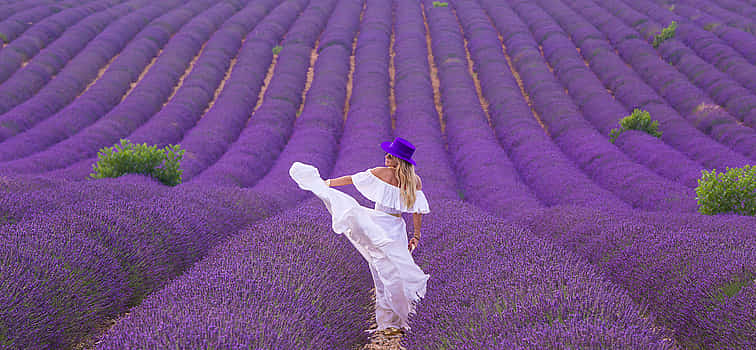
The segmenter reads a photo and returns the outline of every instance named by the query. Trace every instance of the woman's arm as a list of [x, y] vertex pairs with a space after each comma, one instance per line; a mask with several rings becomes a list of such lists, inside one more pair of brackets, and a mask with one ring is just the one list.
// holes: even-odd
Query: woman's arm
[[326, 184], [331, 187], [336, 186], [341, 186], [346, 185], [353, 184], [351, 175], [347, 175], [349, 176], [343, 176], [338, 178], [330, 179], [326, 180]]
[[418, 213], [413, 213], [414, 233], [414, 238], [420, 239], [421, 233], [420, 235], [421, 220], [422, 214]]
[[413, 237], [412, 237], [408, 243], [408, 249], [409, 249], [411, 253], [416, 247], [419, 243], [420, 237], [421, 218], [422, 214], [418, 213], [413, 213], [414, 233]]

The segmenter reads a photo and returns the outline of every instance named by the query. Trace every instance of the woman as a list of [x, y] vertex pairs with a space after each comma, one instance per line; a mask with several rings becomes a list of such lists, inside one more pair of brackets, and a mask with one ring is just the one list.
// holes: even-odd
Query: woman
[[[421, 178], [414, 173], [415, 162], [411, 157], [416, 148], [408, 141], [398, 137], [392, 142], [384, 142], [380, 145], [386, 153], [384, 167], [372, 168], [356, 174], [322, 181], [317, 168], [298, 162], [293, 163], [289, 172], [300, 188], [311, 191], [323, 201], [332, 216], [332, 227], [335, 232], [344, 234], [368, 262], [375, 286], [377, 331], [394, 328], [393, 332], [400, 332], [409, 328], [407, 321], [410, 314], [414, 312], [415, 303], [425, 295], [426, 283], [429, 277], [414, 262], [410, 252], [419, 244], [420, 237], [421, 215], [429, 212], [428, 202], [421, 188]], [[364, 207], [348, 194], [328, 187], [353, 184], [360, 193], [376, 204], [374, 209]], [[402, 212], [413, 213], [414, 237], [407, 243], [406, 225], [401, 216]]]

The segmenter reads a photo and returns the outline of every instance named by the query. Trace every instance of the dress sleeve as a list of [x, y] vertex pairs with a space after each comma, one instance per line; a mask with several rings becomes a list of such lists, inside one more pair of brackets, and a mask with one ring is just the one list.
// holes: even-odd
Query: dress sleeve
[[409, 212], [415, 212], [423, 214], [426, 214], [430, 212], [429, 205], [427, 199], [422, 191], [423, 190], [419, 190], [417, 191], [416, 192], [416, 199], [412, 209], [414, 209]]

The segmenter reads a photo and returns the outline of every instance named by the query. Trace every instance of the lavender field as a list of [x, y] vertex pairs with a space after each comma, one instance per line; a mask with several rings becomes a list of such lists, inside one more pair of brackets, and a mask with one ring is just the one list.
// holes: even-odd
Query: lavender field
[[[699, 214], [696, 190], [703, 172], [756, 164], [756, 0], [149, 0], [0, 0], [0, 349], [664, 349], [756, 349], [756, 216]], [[345, 237], [333, 233], [329, 213], [321, 201], [296, 185], [287, 172], [294, 161], [315, 165], [324, 179], [356, 173], [383, 164], [382, 142], [398, 136], [411, 141], [431, 212], [423, 216], [421, 243], [412, 256], [429, 278], [426, 295], [410, 320], [411, 330], [388, 346], [364, 332], [375, 323], [373, 281], [367, 264]], [[181, 145], [182, 184], [170, 187], [140, 173], [98, 180], [90, 178], [100, 150], [122, 140], [160, 146]], [[629, 129], [610, 142], [610, 132], [635, 109], [644, 109], [659, 123], [660, 137]], [[654, 37], [674, 21], [678, 26], [674, 36], [654, 46]], [[372, 207], [352, 186], [338, 188]]]

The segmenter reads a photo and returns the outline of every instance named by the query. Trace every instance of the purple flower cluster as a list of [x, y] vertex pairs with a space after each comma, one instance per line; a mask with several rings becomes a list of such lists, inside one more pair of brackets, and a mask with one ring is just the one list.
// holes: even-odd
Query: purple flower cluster
[[432, 41], [432, 54], [438, 69], [450, 158], [455, 169], [462, 193], [464, 199], [501, 216], [506, 217], [541, 207], [541, 203], [533, 192], [522, 179], [496, 139], [488, 123], [479, 101], [472, 77], [468, 73], [464, 41], [457, 20], [449, 7], [434, 7], [431, 1], [424, 1], [423, 5]]
[[481, 83], [483, 93], [489, 103], [489, 111], [496, 134], [523, 178], [546, 205], [571, 204], [587, 206], [604, 206], [630, 208], [627, 204], [610, 192], [602, 188], [581, 171], [559, 148], [540, 125], [527, 104], [508, 65], [495, 29], [487, 16], [475, 1], [455, 1], [454, 8], [464, 28], [470, 54], [476, 65], [476, 71]]
[[369, 326], [372, 314], [367, 310], [371, 302], [371, 276], [364, 260], [343, 236], [333, 234], [330, 225], [330, 216], [317, 199], [313, 199], [295, 208], [258, 223], [214, 248], [208, 256], [166, 287], [151, 295], [106, 333], [97, 349], [160, 348], [176, 346], [183, 348], [266, 349], [346, 349], [362, 344], [368, 339], [363, 331]]
[[698, 3], [694, 5], [684, 2], [677, 2], [672, 8], [674, 12], [705, 29], [715, 34], [743, 56], [750, 62], [756, 62], [756, 43], [753, 39], [753, 34], [745, 32], [737, 28], [727, 25], [727, 18], [716, 18], [698, 8], [700, 5], [705, 6], [705, 4]]
[[454, 349], [504, 349], [587, 348], [662, 349], [671, 348], [672, 343], [666, 333], [659, 330], [645, 309], [632, 301], [628, 292], [608, 280], [597, 269], [576, 255], [537, 236], [523, 226], [507, 224], [502, 220], [483, 214], [471, 205], [453, 201], [434, 201], [435, 214], [447, 218], [430, 224], [421, 244], [423, 252], [414, 259], [422, 269], [431, 276], [425, 298], [420, 301], [416, 315], [410, 319], [411, 330], [405, 340], [407, 349], [424, 349], [430, 346]]
[[[92, 40], [96, 35], [117, 19], [148, 3], [146, 0], [136, 0], [128, 3], [118, 5], [98, 12], [94, 9], [87, 11], [91, 15], [72, 26], [57, 39], [40, 51], [33, 57], [24, 57], [28, 64], [17, 71], [0, 85], [0, 109], [0, 113], [5, 113], [15, 106], [30, 98], [46, 84], [47, 84], [54, 75]], [[69, 13], [68, 16], [81, 16], [74, 13]]]
[[[202, 12], [206, 7], [194, 5], [180, 8], [158, 18], [155, 22], [142, 28], [145, 24], [171, 9], [148, 6], [132, 13], [109, 25], [101, 34], [96, 37], [47, 84], [34, 96], [1, 116], [0, 124], [13, 126], [1, 129], [0, 160], [5, 161], [21, 158], [42, 150], [73, 135], [95, 121], [118, 103], [129, 85], [128, 81], [120, 81], [121, 90], [114, 87], [111, 80], [113, 75], [119, 75], [124, 79], [121, 62], [128, 60], [132, 56], [140, 55], [138, 59], [130, 59], [131, 64], [142, 61], [142, 69], [149, 62], [146, 50], [136, 50], [148, 40], [152, 46], [156, 41], [164, 43], [189, 19], [189, 14]], [[88, 84], [96, 78], [100, 67], [110, 69], [82, 94]], [[137, 79], [139, 73], [138, 69], [131, 69], [133, 81]], [[106, 66], [109, 60], [118, 55], [110, 65]], [[133, 38], [141, 30], [141, 35]], [[131, 43], [126, 47], [126, 43], [132, 39]], [[157, 46], [153, 51], [157, 53]], [[85, 107], [86, 112], [81, 111]]]
[[180, 143], [186, 152], [181, 165], [185, 182], [218, 160], [238, 137], [252, 113], [268, 69], [273, 59], [272, 49], [281, 39], [307, 5], [307, 0], [281, 2], [263, 18], [246, 38], [241, 48], [237, 59], [223, 85], [222, 90], [206, 113], [201, 118], [192, 129], [186, 132]]
[[[376, 166], [382, 166], [385, 152], [380, 148], [380, 143], [391, 140], [393, 135], [391, 121], [389, 93], [390, 76], [388, 70], [390, 62], [390, 49], [392, 21], [392, 6], [390, 2], [379, 0], [367, 0], [363, 12], [354, 53], [355, 66], [352, 75], [352, 86], [346, 118], [338, 149], [337, 159], [330, 174], [331, 178], [354, 174]], [[346, 186], [338, 189], [352, 196], [363, 205], [372, 207], [372, 202], [368, 201], [352, 186]], [[421, 177], [423, 172], [418, 171]]]
[[334, 166], [338, 152], [338, 142], [341, 135], [344, 122], [343, 109], [345, 104], [349, 71], [349, 58], [352, 53], [353, 47], [361, 43], [355, 40], [359, 26], [359, 19], [365, 1], [341, 0], [337, 4], [326, 27], [320, 38], [318, 58], [315, 63], [312, 84], [308, 91], [301, 115], [296, 119], [291, 137], [267, 174], [254, 185], [253, 190], [262, 194], [268, 193], [274, 194], [278, 207], [292, 207], [305, 199], [312, 198], [312, 194], [297, 187], [289, 175], [289, 170], [293, 162], [298, 161], [312, 165], [319, 169], [321, 176], [326, 176]]
[[[713, 63], [722, 62], [718, 59], [712, 60], [711, 54], [705, 55], [711, 50], [695, 50], [696, 46], [687, 42], [683, 38], [667, 40], [659, 46], [659, 50], [665, 60], [671, 63], [693, 83], [708, 94], [717, 104], [727, 110], [732, 116], [737, 117], [736, 121], [724, 118], [722, 124], [743, 122], [752, 128], [756, 127], [756, 95], [750, 91], [738, 79], [719, 70], [724, 67]], [[653, 38], [653, 33], [661, 31], [662, 25], [631, 8], [627, 4], [616, 2], [610, 2], [605, 4], [613, 7], [611, 9], [629, 25], [642, 22], [634, 27], [648, 39]], [[686, 25], [684, 30], [677, 29], [675, 33], [682, 32], [680, 36], [690, 37], [691, 33], [690, 25]], [[709, 37], [713, 35], [696, 27], [700, 31], [702, 36]], [[732, 128], [742, 130], [743, 126], [728, 126]], [[755, 71], [756, 67], [749, 65], [751, 72]], [[748, 70], [735, 75], [743, 76]], [[722, 127], [718, 123], [712, 130]], [[754, 150], [745, 150], [746, 155]]]
[[638, 304], [647, 305], [659, 325], [669, 329], [680, 345], [693, 348], [713, 348], [744, 349], [756, 346], [756, 318], [753, 312], [756, 271], [756, 236], [752, 233], [756, 223], [755, 218], [732, 215], [704, 216], [692, 214], [659, 215], [634, 211], [622, 213], [599, 210], [586, 211], [582, 208], [560, 207], [534, 214], [523, 222], [537, 236], [551, 238], [553, 242], [587, 259], [619, 286], [623, 287]]
[[[6, 163], [8, 168], [22, 173], [47, 171], [64, 167], [76, 161], [95, 156], [100, 148], [113, 145], [147, 120], [161, 108], [171, 93], [180, 76], [184, 73], [193, 57], [197, 55], [202, 45], [226, 18], [238, 11], [244, 4], [233, 4], [224, 2], [203, 11], [173, 36], [167, 35], [170, 39], [150, 68], [145, 72], [136, 85], [126, 96], [117, 98], [120, 102], [114, 108], [80, 131], [43, 151], [18, 160]], [[212, 1], [202, 1], [208, 4]]]
[[[697, 9], [721, 20], [723, 24], [739, 29], [752, 35], [756, 33], [756, 26], [753, 22], [753, 18], [748, 18], [742, 15], [741, 13], [727, 10], [720, 5], [721, 0], [704, 1], [700, 0], [685, 0], [681, 3], [697, 8]], [[746, 9], [750, 8], [750, 15], [754, 13], [753, 7], [746, 5]], [[732, 2], [730, 6], [726, 6], [732, 8]]]
[[[35, 24], [49, 17], [54, 17], [61, 12], [74, 7], [81, 6], [93, 0], [68, 0], [60, 3], [47, 4], [31, 8], [27, 10], [7, 13], [3, 13], [11, 16], [5, 19], [0, 19], [0, 32], [4, 36], [0, 41], [10, 42], [16, 39], [30, 28], [40, 29]], [[42, 41], [40, 44], [45, 45], [50, 39], [55, 37], [56, 33], [51, 33], [46, 36], [41, 37]], [[0, 75], [0, 82], [5, 80], [8, 77]], [[77, 17], [68, 17], [75, 21]], [[40, 31], [36, 31], [37, 36]], [[58, 35], [62, 30], [56, 34]], [[106, 8], [107, 6], [101, 7]]]
[[32, 10], [38, 7], [42, 7], [49, 6], [56, 1], [50, 0], [30, 0], [26, 1], [10, 0], [4, 0], [0, 2], [0, 21], [5, 20], [10, 17], [16, 14], [27, 11]]
[[[223, 26], [203, 45], [202, 52], [192, 62], [187, 75], [181, 78], [181, 82], [170, 99], [158, 112], [126, 138], [135, 144], [146, 143], [160, 147], [178, 143], [186, 132], [194, 126], [215, 96], [215, 92], [229, 69], [232, 58], [240, 52], [240, 46], [243, 39], [275, 5], [274, 0], [267, 0], [258, 2], [251, 2], [243, 9], [224, 22]], [[49, 176], [78, 180], [87, 178], [91, 172], [93, 164], [97, 163], [97, 156], [74, 163], [64, 169], [49, 172]]]
[[395, 70], [394, 85], [396, 103], [395, 120], [397, 135], [409, 140], [417, 147], [413, 157], [417, 163], [416, 172], [421, 175], [424, 192], [432, 197], [431, 200], [458, 198], [457, 189], [457, 180], [446, 151], [446, 143], [441, 129], [439, 116], [434, 105], [434, 95], [431, 81], [425, 28], [420, 5], [414, 1], [408, 0], [394, 1], [394, 63]]
[[[513, 58], [513, 64], [522, 79], [525, 90], [534, 102], [534, 107], [539, 114], [551, 137], [564, 152], [599, 184], [633, 206], [647, 210], [696, 211], [696, 206], [693, 190], [682, 185], [663, 178], [631, 160], [594, 129], [584, 118], [573, 101], [569, 98], [564, 89], [556, 80], [540, 51], [539, 46], [525, 24], [507, 4], [496, 3], [492, 1], [482, 1], [489, 15], [498, 29], [502, 34], [508, 55]], [[513, 5], [521, 14], [537, 6], [528, 2], [521, 1]]]
[[[587, 66], [569, 37], [550, 15], [562, 22], [570, 18], [560, 8], [563, 4], [556, 5], [551, 1], [541, 1], [539, 5], [544, 9], [533, 7], [523, 13], [543, 49], [545, 57], [553, 68], [554, 73], [580, 108], [583, 114], [603, 136], [608, 136], [611, 130], [618, 127], [620, 119], [631, 113], [607, 91], [601, 82]], [[633, 137], [623, 137], [621, 141], [614, 144], [635, 161], [642, 164], [668, 179], [679, 182], [689, 187], [695, 187], [703, 166], [691, 160], [662, 141], [645, 133], [632, 133]], [[544, 11], [551, 12], [548, 16]]]
[[[268, 199], [250, 193], [186, 186], [180, 186], [171, 191], [146, 177], [134, 175], [95, 183], [57, 182], [9, 179], [5, 181], [13, 190], [8, 197], [4, 195], [3, 217], [12, 219], [0, 226], [0, 257], [4, 283], [0, 284], [0, 337], [5, 345], [14, 348], [57, 348], [71, 346], [129, 308], [140, 303], [141, 299], [180, 274], [192, 264], [206, 255], [210, 248], [251, 222], [272, 214], [265, 207]], [[27, 205], [33, 199], [42, 200], [38, 205]]]
[[277, 58], [275, 70], [263, 97], [262, 103], [250, 118], [239, 136], [220, 158], [197, 176], [191, 176], [202, 168], [193, 168], [190, 163], [186, 168], [188, 172], [185, 179], [212, 184], [250, 187], [268, 172], [291, 136], [297, 112], [303, 102], [302, 97], [305, 86], [312, 53], [319, 35], [323, 32], [327, 24], [339, 25], [328, 21], [337, 1], [331, 0], [305, 9], [289, 31], [281, 44], [283, 48]]
[[[544, 10], [549, 12], [559, 23], [571, 37], [582, 57], [606, 88], [612, 91], [616, 100], [622, 102], [626, 109], [640, 108], [649, 112], [653, 119], [659, 121], [663, 133], [661, 139], [667, 144], [708, 168], [740, 167], [750, 163], [747, 158], [714, 141], [688, 123], [631, 69], [619, 56], [603, 34], [581, 16], [585, 13], [592, 14], [586, 18], [598, 24], [593, 18], [593, 9], [597, 6], [589, 3], [567, 0], [563, 3], [556, 1], [542, 1]], [[612, 25], [606, 24], [607, 29], [611, 31]]]
[[[596, 13], [605, 18], [610, 18], [614, 21], [611, 30], [605, 32], [625, 61], [629, 64], [663, 97], [682, 115], [697, 128], [721, 143], [752, 159], [756, 159], [756, 132], [751, 128], [742, 124], [734, 115], [737, 111], [736, 107], [749, 109], [756, 105], [756, 98], [743, 89], [732, 91], [737, 84], [733, 82], [728, 85], [726, 81], [717, 81], [716, 88], [706, 89], [717, 101], [711, 99], [689, 79], [696, 74], [700, 84], [707, 86], [713, 84], [719, 76], [707, 76], [702, 73], [717, 72], [693, 53], [677, 39], [671, 37], [658, 47], [661, 58], [647, 42], [653, 40], [654, 30], [660, 30], [658, 24], [648, 21], [647, 17], [638, 13], [620, 1], [604, 1], [599, 4], [610, 9], [620, 20], [605, 11], [597, 9]], [[743, 98], [735, 95], [740, 92], [752, 96], [751, 101], [739, 106], [725, 105], [730, 96]], [[640, 26], [645, 28], [645, 41], [635, 31], [622, 22], [628, 23], [636, 23], [644, 21]], [[674, 64], [677, 70], [665, 62], [662, 57]], [[722, 108], [718, 102], [727, 108]]]
[[[734, 80], [756, 94], [756, 80], [749, 78], [756, 73], [756, 68], [727, 43], [714, 34], [681, 17], [658, 5], [647, 0], [625, 2], [630, 6], [660, 23], [670, 23], [675, 20], [678, 24], [675, 36], [687, 45], [710, 64], [714, 65], [721, 71], [727, 74], [729, 78]], [[746, 118], [745, 123], [752, 126], [756, 121]]]

